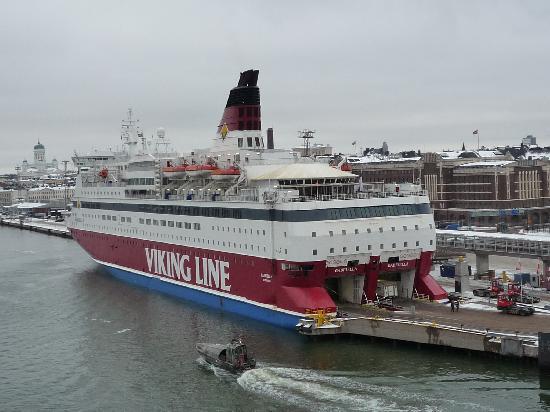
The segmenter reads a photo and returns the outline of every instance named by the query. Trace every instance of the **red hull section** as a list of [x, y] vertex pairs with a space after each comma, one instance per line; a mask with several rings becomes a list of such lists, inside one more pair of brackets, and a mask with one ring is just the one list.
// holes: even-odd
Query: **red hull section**
[[[281, 270], [281, 262], [265, 258], [248, 256], [138, 239], [72, 229], [72, 235], [83, 248], [96, 260], [167, 279], [173, 282], [180, 283], [184, 286], [199, 287], [203, 290], [211, 290], [213, 294], [222, 293], [260, 303], [274, 305], [282, 309], [303, 313], [307, 310], [323, 309], [333, 311], [335, 304], [323, 287], [324, 274], [318, 273], [305, 279], [296, 276], [291, 272]], [[280, 293], [283, 286], [288, 286], [292, 293]], [[316, 262], [315, 266], [320, 269], [323, 262]]]
[[353, 267], [327, 268], [325, 261], [305, 262], [290, 262], [223, 252], [159, 242], [72, 229], [72, 235], [85, 250], [96, 260], [147, 275], [162, 278], [183, 286], [194, 287], [215, 294], [222, 294], [262, 304], [274, 305], [278, 308], [299, 313], [320, 309], [334, 313], [336, 306], [324, 287], [326, 278], [366, 274], [364, 291], [368, 299], [374, 299], [379, 273], [403, 270], [415, 270], [415, 287], [419, 293], [427, 294], [433, 299], [445, 298], [446, 293], [429, 274], [431, 263], [431, 252], [423, 252], [419, 260], [405, 261], [394, 263], [379, 263], [379, 257], [371, 257], [369, 263]]

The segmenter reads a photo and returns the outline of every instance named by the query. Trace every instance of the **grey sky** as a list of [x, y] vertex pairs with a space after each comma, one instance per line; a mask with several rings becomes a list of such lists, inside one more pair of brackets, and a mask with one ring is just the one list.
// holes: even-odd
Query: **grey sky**
[[38, 137], [45, 144], [48, 158], [68, 159], [74, 149], [84, 152], [92, 148], [115, 147], [119, 142], [119, 127], [128, 105], [133, 107], [147, 135], [162, 125], [179, 151], [201, 146], [214, 134], [230, 88], [235, 85], [240, 71], [250, 68], [260, 69], [263, 127], [274, 126], [277, 147], [297, 145], [296, 130], [308, 127], [318, 130], [316, 141], [330, 143], [339, 150], [351, 151], [351, 141], [358, 140], [357, 146], [380, 146], [385, 139], [391, 150], [417, 148], [428, 151], [474, 144], [471, 130], [479, 129], [482, 144], [515, 144], [528, 133], [536, 134], [541, 144], [550, 145], [550, 1], [537, 1], [302, 1], [253, 2], [235, 1], [66, 1], [1, 1], [0, 6], [0, 171], [9, 171], [24, 158], [32, 160], [32, 148]]

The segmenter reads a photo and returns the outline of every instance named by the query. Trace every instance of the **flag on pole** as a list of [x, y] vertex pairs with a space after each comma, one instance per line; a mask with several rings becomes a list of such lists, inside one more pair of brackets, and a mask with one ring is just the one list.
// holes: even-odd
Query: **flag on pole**
[[478, 129], [477, 129], [473, 131], [473, 134], [476, 135], [478, 134]]

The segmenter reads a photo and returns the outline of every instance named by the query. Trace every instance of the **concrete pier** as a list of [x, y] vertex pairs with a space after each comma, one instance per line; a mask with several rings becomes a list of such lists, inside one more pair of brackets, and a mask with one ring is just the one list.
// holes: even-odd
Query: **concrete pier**
[[60, 224], [55, 222], [51, 222], [39, 220], [21, 221], [18, 219], [0, 219], [0, 226], [8, 226], [21, 229], [34, 231], [44, 233], [50, 235], [58, 236], [68, 238], [72, 238], [71, 234], [65, 224]]
[[345, 334], [366, 336], [427, 345], [432, 345], [501, 355], [510, 357], [534, 359], [538, 359], [538, 337], [534, 336], [483, 331], [445, 325], [440, 325], [434, 322], [421, 322], [401, 319], [370, 317], [355, 317], [351, 318], [337, 318], [320, 323], [318, 318], [304, 319], [296, 326], [300, 334], [311, 336], [334, 335]]

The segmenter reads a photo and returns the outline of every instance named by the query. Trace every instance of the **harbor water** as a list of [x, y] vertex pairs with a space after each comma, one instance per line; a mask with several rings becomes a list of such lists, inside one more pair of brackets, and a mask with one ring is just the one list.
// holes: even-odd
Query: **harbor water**
[[[550, 410], [550, 379], [540, 374], [536, 367], [513, 360], [493, 359], [463, 353], [359, 339], [325, 339], [313, 341], [296, 333], [175, 299], [121, 282], [112, 278], [85, 254], [74, 241], [7, 227], [0, 227], [0, 406], [7, 411], [66, 410], [92, 411], [111, 410], [161, 411], [167, 410], [250, 411], [282, 410], [327, 411], [341, 410], [374, 411], [529, 411]], [[258, 368], [238, 377], [207, 365], [194, 350], [196, 342], [226, 342], [236, 336], [243, 336], [258, 360]]]

